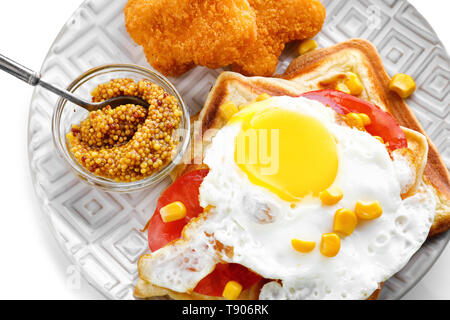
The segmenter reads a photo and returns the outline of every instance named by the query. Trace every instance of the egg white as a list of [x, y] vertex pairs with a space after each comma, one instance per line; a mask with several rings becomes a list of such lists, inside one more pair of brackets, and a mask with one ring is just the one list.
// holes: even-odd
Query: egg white
[[[200, 203], [202, 207], [213, 206], [208, 218], [189, 230], [189, 238], [174, 250], [166, 247], [160, 249], [163, 260], [155, 259], [149, 281], [157, 285], [182, 292], [192, 289], [213, 267], [217, 261], [242, 264], [265, 278], [276, 280], [265, 285], [260, 294], [260, 299], [365, 299], [384, 281], [401, 269], [424, 242], [432, 223], [436, 205], [434, 199], [425, 187], [413, 197], [402, 200], [401, 195], [406, 183], [410, 183], [414, 172], [403, 164], [395, 165], [396, 161], [404, 161], [399, 157], [391, 159], [384, 145], [367, 133], [351, 128], [336, 121], [336, 112], [318, 102], [302, 98], [277, 97], [270, 99], [270, 105], [312, 116], [321, 121], [336, 139], [339, 162], [338, 173], [333, 185], [337, 186], [343, 191], [344, 197], [336, 206], [323, 206], [318, 197], [308, 196], [293, 206], [265, 188], [252, 184], [234, 161], [235, 139], [241, 128], [239, 122], [226, 126], [219, 131], [206, 152], [204, 161], [211, 169], [200, 188]], [[335, 258], [329, 258], [322, 256], [318, 248], [323, 233], [332, 232], [333, 221], [336, 210], [344, 207], [353, 208], [357, 200], [378, 200], [383, 208], [383, 214], [379, 219], [359, 223], [352, 235], [342, 239], [340, 252]], [[294, 238], [316, 242], [316, 249], [306, 254], [299, 253], [292, 248], [290, 241]], [[233, 247], [233, 256], [217, 255], [208, 233], [225, 246]], [[158, 276], [158, 272], [166, 273], [177, 267], [176, 285], [171, 276]], [[194, 273], [189, 266], [194, 260], [196, 264]], [[180, 266], [180, 260], [188, 262]]]
[[[413, 172], [402, 166], [395, 166], [384, 145], [367, 133], [336, 123], [334, 111], [317, 102], [301, 98], [280, 97], [271, 99], [271, 105], [313, 116], [322, 122], [335, 137], [337, 141], [339, 164], [338, 174], [334, 184], [343, 190], [344, 198], [335, 206], [323, 206], [320, 199], [309, 196], [294, 207], [264, 188], [253, 185], [235, 163], [234, 158], [235, 139], [240, 129], [239, 124], [226, 127], [219, 132], [206, 154], [204, 162], [212, 169], [200, 188], [200, 200], [202, 206], [212, 205], [221, 217], [219, 224], [210, 226], [219, 241], [234, 248], [234, 257], [228, 261], [242, 264], [266, 278], [282, 280], [283, 286], [272, 284], [266, 286], [261, 293], [262, 298], [274, 298], [280, 295], [284, 298], [301, 299], [346, 298], [351, 299], [366, 298], [385, 280], [401, 268], [425, 240], [432, 221], [435, 205], [431, 197], [415, 197], [402, 202], [400, 181], [408, 181]], [[323, 257], [317, 247], [313, 252], [305, 254], [294, 251], [290, 244], [291, 239], [296, 238], [320, 243], [321, 234], [331, 232], [335, 211], [340, 208], [353, 208], [357, 200], [379, 200], [384, 212], [382, 217], [374, 221], [360, 222], [353, 234], [343, 239], [341, 250], [335, 258]], [[258, 216], [264, 208], [270, 208], [274, 222], [262, 223]], [[404, 229], [405, 220], [410, 228]], [[403, 171], [395, 170], [400, 167]]]

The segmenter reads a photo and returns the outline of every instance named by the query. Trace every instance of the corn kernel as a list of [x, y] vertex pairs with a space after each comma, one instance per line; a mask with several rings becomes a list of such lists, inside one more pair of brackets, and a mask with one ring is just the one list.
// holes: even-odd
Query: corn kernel
[[315, 242], [299, 240], [297, 239], [292, 239], [291, 243], [293, 248], [297, 251], [303, 253], [308, 253], [312, 251], [315, 248], [316, 244]]
[[363, 120], [358, 113], [347, 113], [349, 114], [345, 115], [345, 121], [348, 126], [353, 127], [360, 128], [358, 129], [364, 128], [364, 124]]
[[164, 223], [172, 222], [175, 221], [180, 220], [186, 217], [186, 208], [182, 202], [178, 201], [169, 204], [160, 209], [160, 214], [162, 219]]
[[367, 202], [361, 201], [357, 201], [355, 208], [355, 212], [357, 216], [357, 217], [363, 220], [371, 220], [379, 218], [382, 214], [383, 211], [379, 202], [377, 201], [371, 201]]
[[334, 231], [343, 235], [348, 236], [352, 234], [357, 224], [357, 217], [356, 215], [352, 210], [343, 208], [345, 209], [340, 209], [336, 211], [334, 219]]
[[300, 55], [303, 55], [311, 51], [315, 50], [318, 46], [317, 42], [315, 40], [309, 39], [311, 40], [306, 40], [301, 43], [298, 48], [298, 51]]
[[326, 233], [328, 234], [323, 234], [322, 237], [320, 247], [320, 251], [324, 256], [329, 257], [334, 257], [338, 254], [340, 250], [341, 242], [340, 237], [335, 233]]
[[225, 287], [222, 295], [225, 299], [230, 300], [237, 300], [242, 291], [242, 285], [235, 281], [229, 281], [226, 285]]
[[371, 124], [371, 120], [369, 116], [367, 114], [363, 113], [361, 113], [357, 114], [359, 115], [362, 121], [364, 126], [367, 126]]
[[336, 204], [343, 198], [343, 194], [342, 190], [336, 187], [332, 187], [320, 193], [319, 196], [323, 204], [331, 206], [332, 205]]
[[260, 95], [256, 98], [256, 102], [260, 102], [271, 98], [271, 96], [269, 94], [265, 93], [264, 93]]
[[378, 136], [374, 136], [374, 138], [381, 142], [382, 144], [386, 144], [385, 143], [382, 137]]
[[238, 109], [236, 105], [232, 102], [227, 102], [220, 107], [220, 111], [225, 121], [228, 122], [234, 114], [238, 112]]
[[404, 74], [396, 74], [392, 79], [390, 82], [389, 86], [390, 90], [391, 90], [397, 93], [400, 97], [404, 99], [407, 98], [413, 94], [416, 89], [416, 85], [414, 80], [411, 76]]
[[343, 92], [347, 94], [351, 94], [350, 90], [348, 88], [345, 84], [341, 83], [339, 83], [337, 84], [335, 89], [338, 91], [339, 91]]
[[347, 78], [344, 83], [346, 85], [350, 92], [350, 94], [357, 96], [361, 94], [362, 93], [364, 88], [358, 75], [352, 72], [351, 72], [347, 74]]

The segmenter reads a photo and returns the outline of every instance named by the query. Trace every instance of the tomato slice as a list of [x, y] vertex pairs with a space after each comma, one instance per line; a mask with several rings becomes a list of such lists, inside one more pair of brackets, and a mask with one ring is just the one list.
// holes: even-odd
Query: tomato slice
[[342, 92], [333, 90], [322, 90], [305, 93], [300, 96], [318, 101], [330, 107], [338, 113], [342, 114], [355, 113], [366, 113], [370, 118], [372, 123], [366, 127], [367, 132], [374, 136], [380, 136], [386, 143], [389, 151], [407, 147], [407, 141], [404, 133], [397, 122], [392, 116], [375, 105], [371, 103]]
[[235, 281], [241, 284], [244, 290], [245, 289], [249, 288], [261, 280], [263, 278], [245, 267], [241, 265], [237, 264], [217, 264], [214, 271], [206, 277], [199, 282], [194, 290], [195, 292], [206, 295], [219, 297], [222, 296], [225, 287], [228, 281]]
[[[156, 251], [170, 242], [180, 238], [184, 227], [191, 219], [196, 217], [203, 212], [203, 208], [199, 205], [199, 188], [203, 180], [210, 170], [205, 169], [190, 172], [182, 176], [178, 179], [162, 193], [158, 200], [155, 212], [148, 225], [148, 239], [149, 247], [152, 251]], [[180, 201], [185, 205], [187, 213], [185, 219], [167, 223], [163, 223], [160, 213], [161, 208], [176, 201]]]
[[[148, 240], [149, 246], [152, 251], [156, 251], [171, 242], [180, 238], [184, 227], [191, 219], [196, 217], [202, 213], [203, 209], [199, 203], [199, 187], [210, 170], [204, 169], [189, 172], [178, 179], [162, 193], [158, 200], [155, 212], [148, 225]], [[221, 297], [227, 282], [233, 280], [239, 282], [245, 290], [260, 281], [262, 278], [245, 267], [238, 264], [218, 264], [213, 272], [199, 282], [194, 291], [205, 295]], [[175, 201], [181, 201], [185, 205], [187, 213], [185, 218], [181, 220], [168, 223], [163, 223], [160, 213], [161, 208]]]

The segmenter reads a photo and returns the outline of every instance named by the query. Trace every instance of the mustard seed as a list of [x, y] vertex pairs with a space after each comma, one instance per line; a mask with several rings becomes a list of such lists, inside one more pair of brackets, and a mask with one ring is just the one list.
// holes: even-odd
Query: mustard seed
[[88, 117], [78, 125], [73, 125], [71, 131], [66, 135], [70, 145], [70, 150], [79, 163], [94, 174], [120, 182], [136, 181], [147, 177], [155, 173], [171, 161], [178, 142], [173, 137], [175, 131], [180, 124], [183, 113], [176, 98], [168, 93], [161, 87], [145, 79], [136, 83], [133, 79], [114, 79], [109, 82], [98, 86], [91, 93], [93, 102], [100, 102], [120, 95], [130, 95], [139, 97], [151, 104], [148, 109], [138, 105], [123, 105], [113, 109], [108, 106], [100, 110], [91, 112]]

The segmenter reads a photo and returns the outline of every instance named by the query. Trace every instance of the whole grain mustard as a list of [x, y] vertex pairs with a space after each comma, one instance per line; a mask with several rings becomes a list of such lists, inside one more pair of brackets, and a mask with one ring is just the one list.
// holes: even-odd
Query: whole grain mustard
[[87, 118], [78, 125], [73, 125], [71, 131], [67, 134], [70, 150], [78, 162], [88, 170], [96, 175], [114, 180], [118, 182], [130, 182], [139, 180], [147, 177], [158, 171], [171, 161], [176, 148], [177, 142], [174, 138], [174, 131], [179, 127], [183, 114], [177, 99], [168, 93], [161, 87], [147, 80], [142, 80], [136, 83], [133, 79], [114, 79], [107, 83], [101, 84], [92, 91], [92, 102], [100, 102], [118, 96], [138, 96], [149, 103], [148, 109], [138, 105], [124, 105], [114, 108], [108, 106], [100, 110], [90, 112]]

